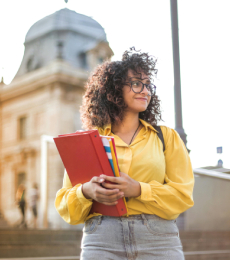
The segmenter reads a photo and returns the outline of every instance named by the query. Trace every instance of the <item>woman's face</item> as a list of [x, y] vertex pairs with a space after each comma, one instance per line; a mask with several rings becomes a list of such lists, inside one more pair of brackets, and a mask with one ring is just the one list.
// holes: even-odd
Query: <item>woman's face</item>
[[140, 81], [145, 84], [149, 84], [150, 82], [149, 76], [147, 76], [144, 72], [140, 71], [140, 73], [136, 74], [131, 70], [129, 70], [128, 73], [126, 82], [128, 83], [123, 87], [123, 95], [124, 101], [127, 106], [126, 112], [132, 112], [137, 113], [145, 111], [147, 108], [151, 98], [152, 97], [148, 95], [149, 93], [146, 87], [146, 85], [144, 88], [141, 93], [134, 93], [131, 87], [131, 83], [127, 82]]

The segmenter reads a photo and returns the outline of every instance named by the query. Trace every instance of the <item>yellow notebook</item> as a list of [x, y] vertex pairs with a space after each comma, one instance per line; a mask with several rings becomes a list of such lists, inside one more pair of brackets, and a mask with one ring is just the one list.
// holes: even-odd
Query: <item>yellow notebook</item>
[[[120, 177], [120, 175], [118, 163], [115, 153], [115, 151], [114, 151], [116, 148], [114, 146], [115, 143], [112, 140], [113, 136], [112, 138], [109, 136], [103, 136], [106, 137], [108, 139], [110, 146], [112, 157], [113, 164], [115, 172], [115, 176], [118, 177]], [[127, 210], [127, 205], [126, 200], [123, 196], [124, 205], [125, 204]], [[126, 211], [128, 212], [128, 210]], [[128, 215], [128, 213], [126, 214]]]
[[109, 142], [111, 150], [112, 158], [115, 172], [115, 176], [118, 177], [120, 177], [120, 173], [119, 171], [118, 164], [115, 154], [113, 145], [112, 140], [109, 140]]

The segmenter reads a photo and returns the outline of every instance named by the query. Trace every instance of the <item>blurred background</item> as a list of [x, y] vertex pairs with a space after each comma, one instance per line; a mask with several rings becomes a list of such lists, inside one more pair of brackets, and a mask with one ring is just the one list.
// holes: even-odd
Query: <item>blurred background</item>
[[[81, 128], [79, 109], [84, 91], [84, 85], [90, 73], [99, 64], [106, 60], [121, 60], [123, 52], [133, 46], [156, 57], [158, 73], [154, 83], [157, 87], [157, 93], [161, 100], [163, 121], [158, 124], [178, 129], [175, 123], [175, 110], [174, 71], [171, 20], [171, 8], [169, 0], [118, 1], [92, 0], [79, 1], [75, 0], [10, 0], [6, 1], [0, 0], [0, 141], [0, 242], [0, 257], [73, 256], [79, 252], [75, 242], [80, 240], [82, 225], [74, 226], [67, 225], [58, 215], [54, 206], [55, 193], [61, 188], [64, 170], [62, 163], [52, 138], [60, 134], [75, 132]], [[183, 128], [187, 136], [187, 144], [194, 170], [196, 184], [194, 191], [195, 206], [180, 216], [177, 221], [186, 253], [186, 259], [230, 259], [230, 209], [229, 205], [230, 155], [229, 121], [228, 117], [229, 105], [229, 81], [230, 39], [228, 34], [230, 23], [230, 2], [226, 0], [217, 1], [211, 0], [176, 1], [172, 0], [171, 4], [177, 5], [179, 38], [181, 93], [183, 121]], [[59, 245], [65, 245], [65, 250]]]

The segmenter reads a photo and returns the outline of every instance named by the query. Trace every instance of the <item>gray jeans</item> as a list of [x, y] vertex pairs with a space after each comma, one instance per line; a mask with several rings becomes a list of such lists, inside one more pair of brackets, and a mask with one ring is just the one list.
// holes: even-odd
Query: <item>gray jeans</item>
[[179, 236], [178, 228], [175, 220], [166, 220], [154, 215], [141, 214], [128, 217], [114, 217], [100, 216], [94, 217], [86, 221], [83, 231], [83, 235], [81, 247], [82, 248], [81, 255], [81, 260], [130, 260], [184, 260], [182, 245]]

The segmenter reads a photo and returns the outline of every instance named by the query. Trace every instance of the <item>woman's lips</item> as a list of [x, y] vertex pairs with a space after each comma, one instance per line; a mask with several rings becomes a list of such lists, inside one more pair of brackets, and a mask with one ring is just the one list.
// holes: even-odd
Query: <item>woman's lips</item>
[[136, 99], [144, 101], [148, 101], [147, 100], [146, 98], [136, 98]]

